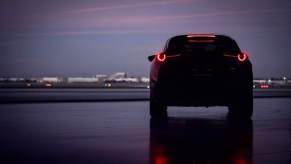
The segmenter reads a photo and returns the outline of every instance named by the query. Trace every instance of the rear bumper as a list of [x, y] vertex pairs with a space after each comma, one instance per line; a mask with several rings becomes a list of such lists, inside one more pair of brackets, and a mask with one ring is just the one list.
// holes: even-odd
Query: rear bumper
[[242, 90], [246, 90], [250, 89], [250, 85], [248, 83], [240, 81], [219, 80], [217, 81], [204, 80], [200, 81], [180, 81], [168, 80], [167, 82], [165, 81], [162, 82], [160, 81], [156, 83], [151, 83], [151, 100], [160, 102], [169, 106], [226, 106], [236, 97], [240, 94]]

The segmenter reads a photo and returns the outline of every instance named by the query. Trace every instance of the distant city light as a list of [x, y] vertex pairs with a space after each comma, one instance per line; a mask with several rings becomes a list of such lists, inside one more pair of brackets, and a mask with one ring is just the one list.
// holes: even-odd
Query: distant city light
[[[50, 87], [59, 88], [81, 87], [96, 88], [100, 87], [111, 88], [127, 88], [125, 87], [133, 88], [131, 87], [138, 88], [145, 88], [150, 89], [150, 84], [149, 86], [150, 81], [149, 77], [141, 76], [129, 76], [128, 73], [122, 72], [117, 72], [110, 75], [99, 74], [90, 76], [64, 77], [51, 76], [51, 77], [46, 76], [44, 77], [0, 77], [0, 88], [7, 88], [20, 87], [35, 88]], [[255, 78], [253, 80], [253, 88], [258, 89], [256, 88], [263, 89], [270, 88], [291, 87], [291, 79], [290, 81], [286, 75], [281, 77]]]
[[46, 83], [45, 86], [48, 87], [52, 87], [52, 84], [48, 83]]

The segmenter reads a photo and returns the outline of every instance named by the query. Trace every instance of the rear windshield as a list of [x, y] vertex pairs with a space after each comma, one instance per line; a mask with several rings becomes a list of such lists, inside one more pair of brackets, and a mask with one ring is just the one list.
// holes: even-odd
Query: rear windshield
[[206, 53], [219, 53], [224, 54], [235, 55], [240, 51], [237, 45], [234, 40], [228, 39], [223, 39], [225, 40], [215, 38], [191, 39], [184, 37], [176, 37], [178, 38], [173, 38], [169, 40], [165, 48], [166, 55], [185, 54]]

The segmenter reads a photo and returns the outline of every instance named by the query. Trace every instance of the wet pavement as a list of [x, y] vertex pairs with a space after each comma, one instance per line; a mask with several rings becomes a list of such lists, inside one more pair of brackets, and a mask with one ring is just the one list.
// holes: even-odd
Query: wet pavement
[[122, 163], [153, 163], [157, 164], [178, 163], [234, 163], [238, 164], [259, 163], [266, 164], [271, 163], [286, 164], [291, 163], [291, 98], [259, 98], [254, 100], [254, 115], [252, 120], [230, 120], [226, 118], [227, 107], [197, 108], [191, 108], [169, 107], [169, 120], [163, 121], [151, 120], [148, 113], [148, 101], [132, 102], [106, 102], [74, 103], [43, 103], [21, 104], [0, 104], [0, 163], [50, 163], [54, 164], [63, 163], [101, 164]]
[[[0, 88], [0, 103], [24, 103], [47, 102], [80, 102], [113, 101], [144, 101], [149, 99], [149, 89], [145, 88]], [[260, 89], [256, 88], [253, 91], [254, 98], [273, 98], [291, 97], [291, 88], [278, 88]]]

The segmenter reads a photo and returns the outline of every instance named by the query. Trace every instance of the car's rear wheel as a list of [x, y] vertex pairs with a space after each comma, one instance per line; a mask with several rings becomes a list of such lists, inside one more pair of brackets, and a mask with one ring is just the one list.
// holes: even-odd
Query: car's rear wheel
[[229, 109], [229, 116], [231, 117], [244, 118], [248, 118], [252, 117], [253, 111], [253, 93], [252, 89], [250, 89], [241, 94], [237, 96], [235, 96], [234, 100], [230, 103], [228, 107]]
[[167, 118], [167, 106], [161, 103], [151, 100], [150, 101], [150, 116], [153, 118]]

